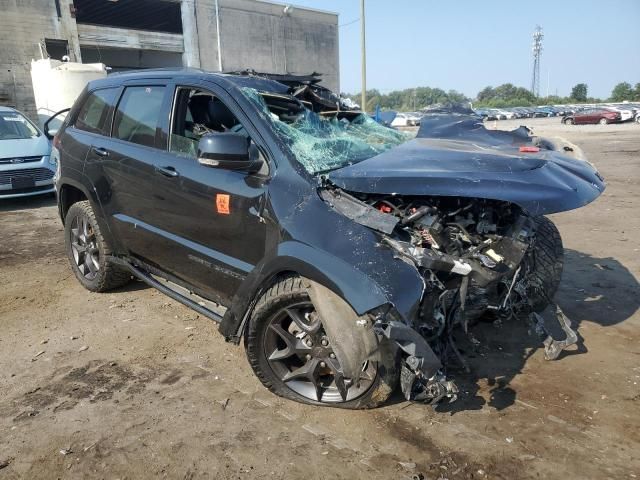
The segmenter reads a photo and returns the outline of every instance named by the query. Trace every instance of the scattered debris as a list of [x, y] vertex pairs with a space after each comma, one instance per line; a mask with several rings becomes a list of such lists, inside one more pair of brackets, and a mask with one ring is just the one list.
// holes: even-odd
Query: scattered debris
[[417, 467], [416, 463], [412, 462], [398, 462], [400, 466], [401, 466], [405, 469], [409, 470], [413, 470]]
[[44, 351], [39, 351], [39, 352], [35, 354], [33, 358], [30, 360], [33, 362], [35, 362], [39, 356], [43, 355], [46, 352]]
[[505, 439], [507, 443], [511, 444], [511, 442], [512, 444], [514, 440], [513, 437], [506, 437]]
[[79, 348], [78, 352], [82, 352], [87, 350], [90, 348], [87, 346], [83, 346]]
[[70, 454], [73, 453], [71, 447], [67, 447], [69, 448], [64, 448], [59, 451], [60, 454], [65, 455], [65, 456]]
[[83, 452], [86, 452], [93, 448], [98, 442], [96, 442], [92, 443], [92, 444], [88, 446], [83, 448]]
[[9, 466], [13, 460], [13, 458], [6, 458], [8, 459], [0, 460], [0, 470], [5, 468]]

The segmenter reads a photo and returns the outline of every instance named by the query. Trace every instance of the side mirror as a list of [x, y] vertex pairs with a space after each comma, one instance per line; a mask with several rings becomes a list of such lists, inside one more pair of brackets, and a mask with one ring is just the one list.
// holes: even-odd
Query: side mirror
[[205, 135], [199, 140], [198, 147], [198, 162], [204, 166], [229, 170], [235, 170], [246, 171], [252, 173], [259, 171], [263, 162], [259, 156], [259, 152], [256, 146], [251, 144], [247, 136], [238, 133], [230, 132], [223, 133], [209, 133]]
[[[69, 112], [71, 108], [66, 108], [55, 113], [45, 121], [43, 126], [44, 128], [44, 132], [46, 137], [51, 140], [57, 134], [58, 130], [57, 128], [50, 128], [49, 125], [52, 120], [56, 118], [61, 114]], [[62, 123], [61, 121], [58, 122]]]

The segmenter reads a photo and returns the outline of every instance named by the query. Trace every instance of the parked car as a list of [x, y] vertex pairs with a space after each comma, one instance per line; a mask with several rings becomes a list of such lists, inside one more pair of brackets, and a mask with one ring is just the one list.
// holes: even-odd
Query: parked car
[[54, 192], [54, 176], [56, 169], [56, 163], [50, 156], [51, 145], [47, 138], [36, 125], [20, 112], [12, 108], [0, 106], [0, 198], [13, 198]]
[[402, 127], [415, 126], [420, 124], [420, 117], [413, 113], [397, 113], [397, 114], [391, 124], [392, 127]]
[[621, 121], [621, 113], [616, 111], [602, 108], [592, 108], [566, 116], [562, 118], [562, 123], [569, 125], [576, 124], [600, 124], [604, 125]]
[[423, 114], [419, 112], [408, 112], [407, 114], [409, 121], [410, 125], [415, 126], [419, 126], [422, 118]]
[[633, 120], [634, 116], [634, 111], [630, 108], [623, 108], [620, 106], [608, 106], [603, 108], [613, 112], [619, 112], [620, 116], [619, 122], [625, 122], [631, 120]]
[[425, 115], [416, 139], [375, 122], [357, 110], [335, 109], [335, 95], [319, 87], [310, 76], [277, 81], [268, 75], [223, 75], [191, 70], [165, 70], [124, 73], [88, 83], [54, 138], [52, 155], [61, 160], [56, 189], [66, 251], [74, 275], [87, 290], [101, 292], [126, 284], [132, 275], [220, 324], [219, 329], [227, 340], [243, 344], [254, 374], [274, 393], [299, 402], [348, 408], [374, 407], [386, 401], [398, 385], [407, 399], [434, 403], [454, 400], [458, 392], [454, 379], [446, 377], [445, 364], [464, 358], [454, 344], [457, 335], [464, 335], [482, 315], [530, 320], [542, 331], [551, 318], [542, 321], [541, 312], [549, 312], [566, 332], [565, 340], [546, 339], [545, 354], [551, 360], [578, 337], [552, 300], [561, 279], [563, 248], [557, 228], [543, 215], [580, 207], [596, 199], [606, 187], [592, 164], [569, 157], [567, 152], [527, 135], [521, 128], [512, 132], [486, 130], [471, 111]]
[[512, 119], [516, 118], [516, 114], [510, 110], [506, 109], [500, 109], [499, 108], [498, 113], [501, 117], [505, 117], [502, 119]]

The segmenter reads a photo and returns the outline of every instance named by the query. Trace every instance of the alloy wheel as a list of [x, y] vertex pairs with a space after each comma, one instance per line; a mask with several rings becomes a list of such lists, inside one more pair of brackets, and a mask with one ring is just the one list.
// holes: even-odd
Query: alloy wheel
[[76, 266], [82, 275], [88, 280], [93, 280], [99, 272], [99, 251], [96, 234], [87, 216], [83, 215], [77, 215], [72, 221], [70, 232], [71, 238], [71, 247], [74, 261]]
[[353, 400], [365, 394], [374, 383], [377, 372], [377, 362], [366, 361], [363, 365], [358, 379], [347, 378], [343, 373], [343, 369], [332, 348], [331, 343], [311, 302], [301, 302], [282, 309], [272, 316], [269, 322], [263, 339], [266, 358], [272, 370], [289, 389], [310, 400], [326, 403], [339, 403]]

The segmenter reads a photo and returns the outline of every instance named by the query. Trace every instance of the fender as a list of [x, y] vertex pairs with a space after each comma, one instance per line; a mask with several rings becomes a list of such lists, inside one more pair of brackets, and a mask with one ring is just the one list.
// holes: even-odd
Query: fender
[[63, 214], [63, 204], [61, 196], [62, 191], [66, 185], [73, 187], [82, 192], [89, 202], [95, 214], [102, 234], [106, 241], [111, 245], [118, 245], [107, 222], [95, 188], [88, 188], [87, 185], [91, 185], [89, 178], [81, 172], [73, 169], [73, 175], [84, 180], [81, 181], [76, 178], [66, 175], [61, 175], [56, 183], [56, 195], [58, 206], [58, 212], [63, 225], [65, 220]]
[[293, 273], [303, 276], [328, 288], [345, 300], [358, 315], [362, 315], [369, 311], [386, 304], [393, 304], [408, 323], [413, 318], [421, 300], [424, 287], [423, 279], [415, 268], [404, 263], [402, 281], [398, 281], [397, 276], [392, 280], [387, 278], [374, 280], [371, 276], [331, 254], [300, 242], [290, 240], [279, 244], [275, 255], [270, 257], [264, 262], [256, 266], [241, 285], [223, 319], [219, 329], [227, 340], [238, 343], [242, 335], [246, 321], [259, 297], [280, 274]]

